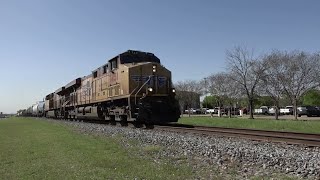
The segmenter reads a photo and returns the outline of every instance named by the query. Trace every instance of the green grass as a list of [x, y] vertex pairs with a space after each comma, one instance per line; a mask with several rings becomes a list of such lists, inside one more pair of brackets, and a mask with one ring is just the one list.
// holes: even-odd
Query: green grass
[[[114, 137], [110, 137], [95, 135], [85, 135], [81, 134], [72, 128], [61, 124], [29, 118], [9, 118], [11, 119], [0, 120], [0, 179], [195, 179], [199, 177], [203, 179], [234, 179], [239, 176], [237, 170], [230, 169], [226, 170], [220, 170], [220, 168], [215, 166], [208, 166], [195, 169], [191, 167], [197, 163], [196, 161], [190, 162], [186, 156], [165, 157], [159, 158], [157, 154], [161, 151], [165, 151], [166, 147], [155, 145], [143, 145], [142, 147], [134, 140], [129, 140], [130, 147], [124, 147], [121, 143], [123, 137], [119, 136]], [[280, 173], [280, 176], [271, 175], [270, 177], [264, 177], [264, 179], [269, 179], [281, 177], [280, 179], [289, 177]], [[205, 118], [184, 118], [181, 120], [196, 120], [200, 123]], [[260, 179], [260, 177], [251, 176], [254, 179]], [[216, 119], [206, 118], [211, 121]]]
[[162, 147], [154, 146], [144, 147], [146, 152], [143, 157], [138, 152], [132, 151], [136, 149], [125, 148], [119, 144], [119, 138], [112, 138], [89, 135], [83, 135], [76, 132], [65, 126], [55, 123], [27, 118], [10, 118], [5, 120], [0, 120], [0, 179], [136, 179], [192, 179], [191, 168], [185, 164], [175, 165], [168, 163], [168, 161], [162, 161], [162, 163], [156, 163], [152, 161], [148, 154], [159, 151]]
[[206, 117], [194, 117], [183, 117], [179, 119], [179, 123], [195, 125], [212, 126], [224, 127], [235, 128], [239, 128], [260, 129], [265, 130], [288, 131], [297, 132], [310, 133], [316, 133], [320, 134], [320, 121], [304, 121], [282, 120], [260, 119], [252, 119], [234, 118], [228, 119], [230, 118]]

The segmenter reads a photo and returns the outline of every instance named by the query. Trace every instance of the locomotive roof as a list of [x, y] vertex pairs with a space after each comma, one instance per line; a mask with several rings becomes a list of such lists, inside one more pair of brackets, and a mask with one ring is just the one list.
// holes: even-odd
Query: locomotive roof
[[120, 58], [120, 62], [121, 64], [130, 63], [149, 62], [153, 62], [160, 63], [160, 59], [152, 53], [148, 52], [139, 51], [133, 50], [129, 50], [127, 51], [122, 53], [107, 61], [109, 61], [109, 62], [118, 58]]
[[70, 89], [68, 88], [79, 86], [81, 83], [81, 78], [78, 78], [68, 83], [65, 87], [65, 89]]
[[133, 50], [129, 50], [119, 55], [120, 57], [120, 64], [131, 63], [147, 62], [151, 62], [160, 63], [160, 59], [153, 54], [153, 53], [138, 51]]
[[[140, 51], [133, 50], [129, 50], [127, 51], [122, 53], [108, 60], [108, 63], [107, 63], [100, 67], [92, 71], [93, 72], [98, 70], [104, 66], [105, 66], [109, 65], [107, 64], [114, 60], [120, 59], [120, 63], [123, 64], [133, 63], [150, 62], [161, 63], [159, 58], [154, 55], [153, 53]], [[87, 78], [86, 76], [85, 78]]]

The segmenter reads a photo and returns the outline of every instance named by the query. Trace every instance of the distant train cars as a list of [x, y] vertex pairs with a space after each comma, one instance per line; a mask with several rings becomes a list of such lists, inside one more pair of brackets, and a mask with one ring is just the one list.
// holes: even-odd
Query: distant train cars
[[[88, 75], [83, 77], [76, 78], [65, 86], [59, 88], [54, 92], [47, 95], [44, 102], [40, 102], [26, 110], [26, 114], [36, 116], [44, 116], [53, 118], [74, 119], [92, 119], [118, 121], [125, 123], [131, 121], [148, 124], [172, 122], [177, 122], [180, 115], [178, 102], [175, 98], [175, 90], [172, 85], [171, 76], [171, 72], [160, 64], [160, 59], [151, 53], [129, 50], [114, 57]], [[71, 72], [78, 67], [70, 66]]]
[[19, 115], [28, 116], [41, 117], [45, 115], [45, 111], [44, 110], [45, 106], [44, 101], [39, 101], [18, 114]]
[[0, 118], [5, 118], [5, 114], [4, 116], [3, 112], [0, 112]]

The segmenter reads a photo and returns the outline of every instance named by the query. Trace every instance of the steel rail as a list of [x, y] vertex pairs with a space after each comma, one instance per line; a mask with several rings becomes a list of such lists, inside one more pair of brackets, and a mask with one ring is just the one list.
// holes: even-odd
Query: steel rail
[[295, 132], [273, 131], [266, 130], [246, 129], [230, 128], [218, 127], [198, 126], [173, 124], [171, 125], [167, 125], [155, 126], [155, 129], [160, 129], [160, 130], [180, 132], [187, 133], [201, 134], [208, 135], [219, 135], [231, 137], [237, 137], [255, 140], [263, 141], [278, 142], [289, 144], [297, 144], [309, 146], [314, 147], [320, 147], [320, 134], [299, 133]]

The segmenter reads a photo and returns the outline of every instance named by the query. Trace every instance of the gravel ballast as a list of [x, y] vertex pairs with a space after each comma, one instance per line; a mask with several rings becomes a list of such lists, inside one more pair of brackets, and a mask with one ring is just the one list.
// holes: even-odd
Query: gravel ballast
[[[129, 145], [128, 140], [135, 140], [142, 147], [153, 145], [165, 147], [157, 153], [157, 158], [166, 157], [180, 158], [185, 157], [193, 168], [194, 172], [204, 168], [217, 167], [221, 176], [226, 171], [231, 168], [237, 173], [236, 178], [240, 179], [254, 177], [264, 177], [271, 174], [276, 174], [280, 173], [303, 178], [320, 179], [320, 148], [310, 148], [297, 145], [289, 145], [277, 143], [273, 143], [254, 141], [238, 138], [232, 138], [217, 136], [208, 136], [183, 133], [168, 132], [154, 129], [150, 130], [136, 128], [112, 126], [111, 125], [87, 123], [67, 121], [61, 121], [49, 120], [49, 121], [62, 123], [74, 128], [82, 133], [89, 134], [102, 134], [108, 136], [121, 136], [125, 145]], [[200, 176], [199, 179], [205, 178]]]

